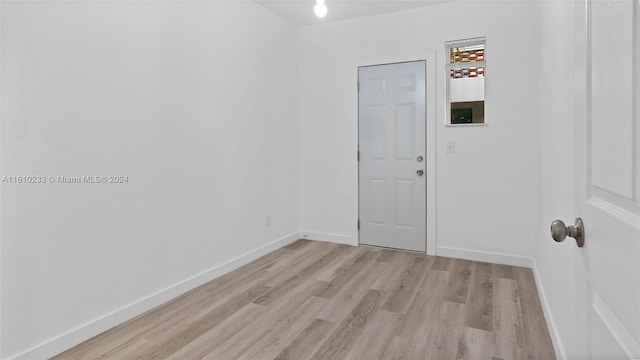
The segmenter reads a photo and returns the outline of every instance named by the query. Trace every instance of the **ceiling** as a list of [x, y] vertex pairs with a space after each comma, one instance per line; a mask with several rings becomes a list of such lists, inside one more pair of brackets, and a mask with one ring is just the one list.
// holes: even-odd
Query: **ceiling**
[[320, 19], [313, 14], [314, 0], [254, 0], [258, 3], [286, 19], [295, 25], [302, 26], [317, 24], [327, 22], [392, 12], [433, 5], [453, 1], [451, 0], [415, 0], [411, 1], [401, 0], [380, 0], [376, 1], [364, 0], [326, 0], [326, 4], [328, 8], [328, 13], [325, 18]]

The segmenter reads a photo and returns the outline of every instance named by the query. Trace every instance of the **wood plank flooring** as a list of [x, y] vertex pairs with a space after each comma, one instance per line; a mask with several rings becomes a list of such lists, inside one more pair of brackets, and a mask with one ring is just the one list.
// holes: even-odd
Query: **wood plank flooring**
[[361, 246], [355, 247], [312, 241], [300, 240], [206, 284], [58, 355], [53, 359], [196, 359], [219, 360], [248, 359], [315, 359], [442, 359], [463, 360], [556, 359], [540, 304], [531, 269], [447, 258], [402, 251]]

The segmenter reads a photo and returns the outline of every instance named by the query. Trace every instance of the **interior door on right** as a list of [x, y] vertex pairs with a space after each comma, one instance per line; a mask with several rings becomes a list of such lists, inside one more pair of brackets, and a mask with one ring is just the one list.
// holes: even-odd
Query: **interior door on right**
[[575, 133], [576, 187], [575, 201], [576, 215], [584, 218], [586, 242], [581, 252], [587, 289], [584, 297], [587, 320], [586, 346], [590, 359], [616, 360], [621, 359], [640, 359], [640, 148], [638, 143], [640, 139], [640, 66], [639, 25], [640, 0], [605, 1], [601, 0], [581, 0], [576, 8], [577, 52]]

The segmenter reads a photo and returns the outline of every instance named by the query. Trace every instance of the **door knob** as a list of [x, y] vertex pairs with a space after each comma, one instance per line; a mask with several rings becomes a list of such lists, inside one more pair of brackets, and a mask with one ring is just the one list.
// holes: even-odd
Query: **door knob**
[[560, 242], [564, 241], [567, 236], [571, 237], [575, 239], [578, 247], [584, 247], [585, 237], [584, 225], [581, 218], [576, 218], [574, 226], [567, 227], [562, 220], [556, 220], [552, 222], [551, 227], [551, 233], [552, 237], [556, 242]]
[[424, 170], [420, 168], [421, 169], [418, 169], [416, 173], [417, 173], [418, 176], [422, 176], [424, 174]]

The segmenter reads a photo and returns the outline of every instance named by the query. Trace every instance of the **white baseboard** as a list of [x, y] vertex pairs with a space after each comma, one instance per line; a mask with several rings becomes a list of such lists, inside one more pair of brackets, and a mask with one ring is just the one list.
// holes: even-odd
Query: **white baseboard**
[[542, 307], [543, 311], [549, 330], [551, 339], [553, 344], [557, 359], [561, 360], [565, 360], [567, 359], [565, 350], [559, 335], [558, 329], [555, 321], [552, 315], [546, 293], [542, 284], [540, 274], [539, 274], [536, 262], [534, 257], [532, 271], [533, 271], [536, 284]]
[[349, 245], [353, 246], [357, 246], [358, 244], [357, 240], [350, 236], [346, 235], [339, 234], [321, 233], [302, 231], [299, 234], [300, 238], [303, 239], [322, 241]]
[[[111, 328], [145, 312], [205, 283], [247, 264], [256, 259], [301, 238], [356, 246], [358, 241], [347, 235], [308, 232], [295, 232], [210, 269], [157, 292], [60, 335], [12, 357], [6, 360], [22, 360], [45, 359], [56, 355]], [[506, 254], [446, 247], [438, 247], [437, 254], [443, 256], [532, 268], [545, 317], [550, 330], [550, 334], [558, 359], [566, 359], [565, 352], [554, 320], [551, 313], [544, 288], [541, 283], [535, 260], [536, 259]]]
[[6, 360], [23, 360], [46, 359], [58, 354], [113, 327], [137, 316], [186, 292], [249, 263], [254, 260], [299, 239], [299, 233], [295, 232], [212, 268], [159, 291], [69, 331], [16, 355], [11, 356]]
[[466, 249], [438, 246], [437, 251], [438, 256], [450, 257], [476, 261], [494, 263], [522, 267], [533, 268], [534, 263], [533, 258], [509, 254]]
[[566, 353], [561, 341], [556, 323], [552, 315], [546, 293], [542, 284], [540, 275], [537, 268], [535, 258], [519, 256], [507, 254], [456, 248], [446, 247], [437, 247], [437, 255], [464, 259], [478, 261], [494, 263], [531, 268], [533, 272], [544, 315], [549, 329], [550, 335], [557, 358], [560, 360], [566, 359]]

